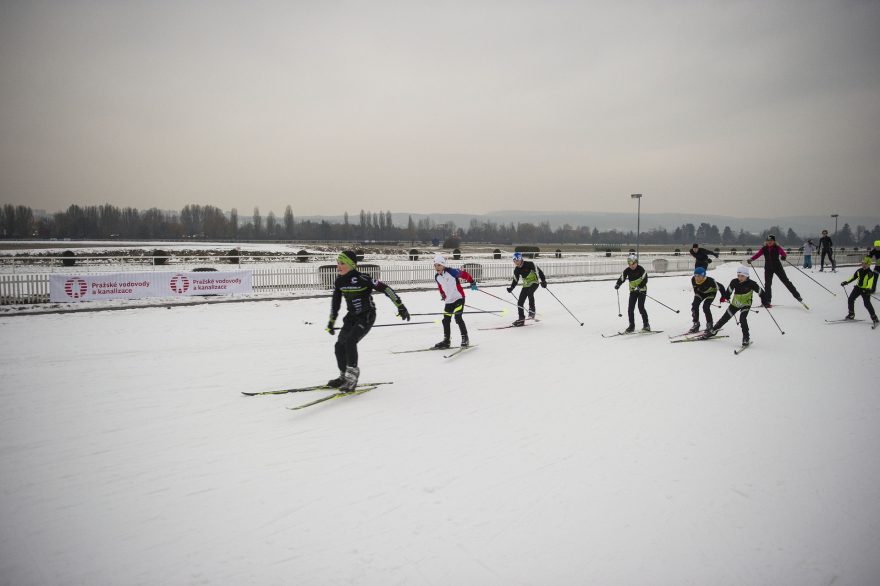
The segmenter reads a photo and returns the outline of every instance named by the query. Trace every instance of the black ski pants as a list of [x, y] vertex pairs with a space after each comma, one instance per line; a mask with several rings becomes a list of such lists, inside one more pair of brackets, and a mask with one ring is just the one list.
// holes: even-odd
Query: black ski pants
[[454, 318], [458, 326], [463, 339], [468, 339], [468, 333], [462, 314], [464, 307], [464, 299], [462, 298], [452, 303], [446, 304], [444, 308], [444, 316], [442, 320], [442, 324], [444, 333], [444, 339], [449, 341], [451, 333], [451, 320]]
[[801, 297], [798, 291], [788, 278], [784, 270], [781, 266], [772, 266], [765, 265], [764, 271], [765, 277], [766, 304], [770, 304], [772, 300], [772, 284], [774, 275], [778, 276], [780, 281], [783, 283], [796, 300], [800, 301]]
[[358, 354], [357, 343], [371, 330], [376, 318], [376, 311], [368, 311], [363, 314], [357, 315], [348, 312], [343, 320], [343, 325], [338, 334], [338, 338], [334, 348], [338, 367], [340, 371], [344, 371], [347, 366], [358, 367]]
[[525, 314], [524, 307], [527, 299], [528, 301], [529, 313], [529, 317], [535, 317], [535, 304], [534, 295], [539, 285], [536, 283], [528, 287], [522, 287], [518, 300], [518, 311], [519, 319], [525, 319]]
[[628, 310], [629, 326], [634, 327], [635, 325], [634, 316], [636, 304], [638, 306], [639, 312], [642, 318], [643, 326], [647, 327], [649, 323], [648, 315], [645, 309], [645, 302], [647, 295], [647, 291], [631, 290], [629, 297]]
[[747, 319], [752, 306], [736, 307], [730, 305], [713, 329], [720, 330], [737, 312], [741, 312], [739, 320], [743, 335], [743, 340], [744, 342], [749, 340], [749, 329]]
[[833, 256], [833, 250], [825, 248], [822, 249], [820, 256], [820, 270], [824, 270], [825, 258], [828, 257], [832, 268], [832, 270], [836, 270], [836, 263]]
[[849, 314], [854, 314], [854, 306], [856, 299], [861, 295], [864, 303], [864, 304], [872, 320], [876, 318], [876, 314], [871, 301], [871, 293], [869, 290], [865, 290], [858, 287], [854, 287], [848, 298], [848, 304]]
[[712, 327], [714, 322], [710, 309], [714, 296], [710, 298], [703, 298], [695, 294], [692, 304], [692, 316], [694, 324], [700, 324], [699, 313], [701, 303], [702, 305], [702, 310], [706, 320], [707, 328], [708, 329]]

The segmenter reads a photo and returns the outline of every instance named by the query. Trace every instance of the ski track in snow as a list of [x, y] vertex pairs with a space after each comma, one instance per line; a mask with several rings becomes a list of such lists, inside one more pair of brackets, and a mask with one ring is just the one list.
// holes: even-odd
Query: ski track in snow
[[[536, 296], [543, 327], [478, 331], [503, 321], [491, 315], [465, 316], [476, 351], [450, 361], [433, 352], [393, 355], [390, 350], [430, 346], [442, 335], [439, 324], [374, 329], [360, 344], [361, 380], [394, 380], [394, 384], [293, 412], [285, 409], [329, 391], [243, 398], [240, 392], [322, 383], [336, 374], [332, 338], [322, 328], [329, 298], [7, 318], [1, 317], [0, 457], [0, 583], [19, 584], [668, 584], [870, 584], [880, 575], [880, 481], [876, 333], [867, 322], [840, 329], [823, 323], [846, 313], [846, 296], [833, 297], [790, 267], [787, 272], [813, 310], [799, 309], [784, 287], [774, 284], [774, 301], [793, 306], [774, 314], [787, 334], [782, 336], [764, 311], [749, 317], [756, 348], [734, 357], [741, 331], [731, 322], [723, 331], [731, 337], [708, 344], [670, 344], [665, 335], [604, 339], [600, 335], [625, 328], [610, 281], [549, 285], [585, 326], [580, 325], [543, 289]], [[680, 315], [648, 300], [651, 327], [677, 333], [688, 328], [691, 296], [684, 277], [652, 278], [648, 294], [681, 311]], [[443, 305], [434, 291], [402, 294], [410, 312], [438, 311]], [[397, 323], [391, 302], [377, 294], [378, 323]], [[847, 270], [810, 275], [835, 292]], [[468, 300], [488, 310], [505, 307], [484, 294], [467, 291]], [[726, 284], [733, 276], [735, 264], [713, 267], [712, 276]]]

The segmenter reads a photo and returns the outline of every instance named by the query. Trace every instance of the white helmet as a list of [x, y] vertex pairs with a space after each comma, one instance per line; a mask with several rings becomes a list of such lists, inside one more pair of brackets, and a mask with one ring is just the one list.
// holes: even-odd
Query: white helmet
[[638, 257], [634, 254], [630, 254], [627, 258], [627, 262], [630, 263], [634, 262], [638, 262]]
[[737, 275], [743, 274], [741, 275], [749, 276], [750, 272], [749, 268], [745, 265], [740, 265], [737, 269]]

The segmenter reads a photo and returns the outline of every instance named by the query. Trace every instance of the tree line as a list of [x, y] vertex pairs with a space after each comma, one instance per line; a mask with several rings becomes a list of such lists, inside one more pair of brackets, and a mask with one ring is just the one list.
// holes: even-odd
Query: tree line
[[[430, 217], [414, 221], [410, 215], [406, 226], [394, 226], [391, 211], [370, 212], [362, 209], [354, 220], [345, 212], [341, 223], [324, 220], [296, 219], [290, 205], [279, 218], [271, 211], [264, 218], [257, 207], [249, 217], [240, 217], [236, 208], [227, 213], [215, 206], [188, 204], [178, 212], [152, 208], [145, 210], [109, 205], [86, 206], [70, 205], [67, 210], [38, 218], [29, 206], [5, 204], [0, 209], [0, 237], [23, 239], [191, 239], [245, 241], [259, 240], [423, 242], [455, 240], [466, 242], [525, 244], [542, 243], [613, 245], [631, 244], [636, 241], [635, 231], [601, 230], [594, 227], [563, 225], [553, 229], [548, 222], [498, 223], [473, 219], [467, 227], [459, 227], [452, 223], [435, 223]], [[686, 223], [670, 231], [664, 228], [648, 230], [638, 235], [639, 243], [689, 246], [694, 242], [709, 246], [757, 245], [769, 234], [775, 234], [778, 241], [788, 246], [799, 246], [809, 237], [818, 243], [818, 234], [798, 234], [792, 229], [772, 226], [758, 234], [707, 223], [697, 225]], [[847, 222], [834, 236], [835, 246], [867, 246], [880, 238], [880, 224], [871, 229], [861, 225], [853, 229]]]

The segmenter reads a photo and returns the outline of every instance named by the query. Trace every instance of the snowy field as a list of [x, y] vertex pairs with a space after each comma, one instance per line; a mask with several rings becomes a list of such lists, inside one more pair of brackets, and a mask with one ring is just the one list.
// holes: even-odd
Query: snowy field
[[[285, 408], [323, 395], [319, 392], [245, 398], [240, 392], [322, 383], [336, 374], [332, 338], [324, 330], [330, 298], [0, 318], [0, 585], [356, 584], [361, 585], [723, 585], [862, 586], [880, 584], [880, 397], [876, 379], [879, 333], [865, 322], [827, 325], [847, 312], [840, 281], [853, 271], [811, 274], [838, 295], [833, 297], [789, 266], [788, 272], [813, 311], [803, 310], [777, 282], [773, 290], [780, 333], [764, 309], [750, 318], [754, 347], [735, 357], [741, 334], [733, 322], [724, 330], [731, 338], [671, 345], [666, 337], [688, 329], [690, 294], [687, 276], [652, 279], [649, 295], [682, 311], [678, 315], [648, 300], [652, 326], [666, 333], [602, 339], [625, 326], [611, 281], [559, 284], [550, 288], [586, 326], [582, 327], [543, 289], [536, 295], [543, 322], [520, 329], [479, 330], [512, 321], [488, 315], [466, 315], [475, 349], [448, 360], [438, 353], [391, 354], [434, 344], [442, 337], [439, 324], [375, 328], [360, 345], [362, 381], [395, 381], [368, 393], [293, 411]], [[434, 291], [401, 294], [413, 314], [443, 309]], [[468, 302], [487, 310], [505, 305], [480, 292], [468, 292]], [[397, 323], [391, 302], [378, 295], [379, 323]], [[725, 284], [735, 275], [730, 263], [710, 272]], [[511, 298], [500, 286], [487, 291]], [[859, 301], [856, 317], [867, 317]]]

